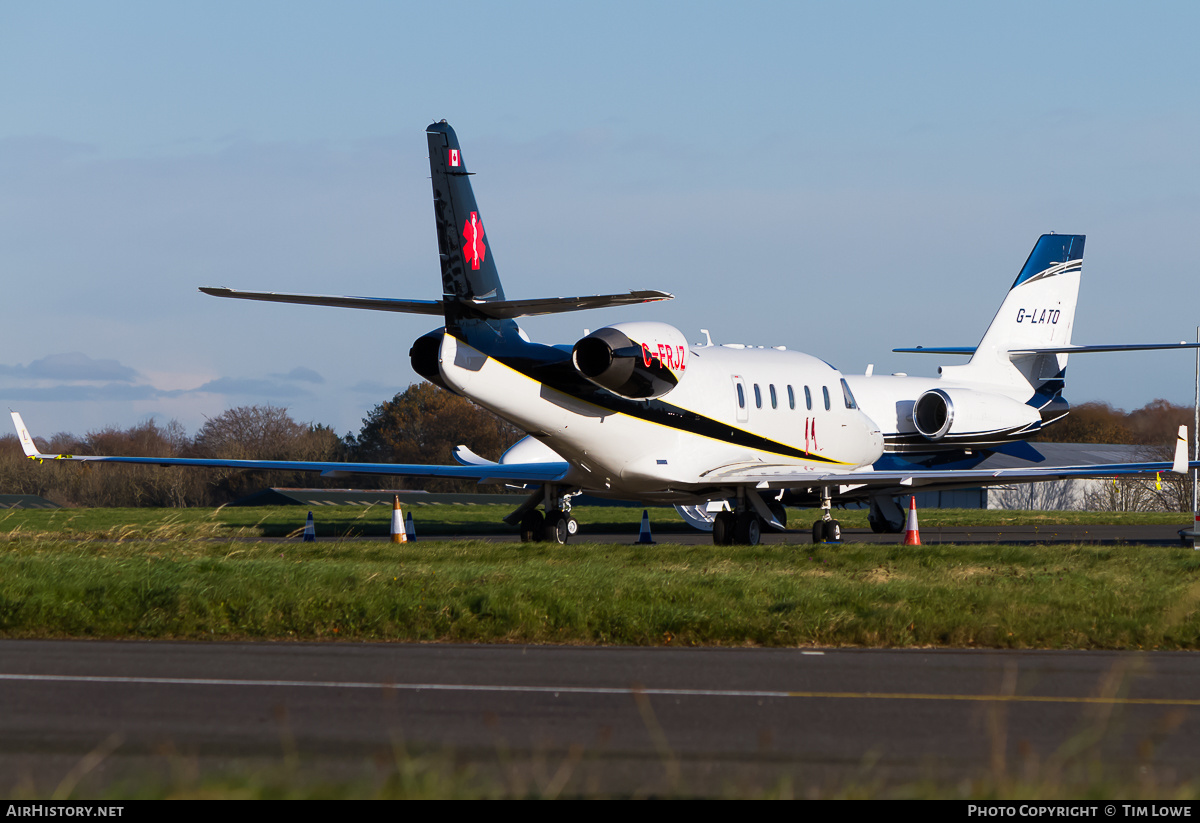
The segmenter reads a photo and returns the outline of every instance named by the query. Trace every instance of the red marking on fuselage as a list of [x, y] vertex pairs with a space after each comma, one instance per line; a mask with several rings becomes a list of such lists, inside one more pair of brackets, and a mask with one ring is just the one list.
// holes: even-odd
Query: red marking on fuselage
[[463, 234], [465, 241], [463, 248], [463, 254], [466, 261], [473, 270], [478, 270], [486, 252], [486, 247], [483, 241], [484, 229], [477, 213], [473, 211], [464, 225]]

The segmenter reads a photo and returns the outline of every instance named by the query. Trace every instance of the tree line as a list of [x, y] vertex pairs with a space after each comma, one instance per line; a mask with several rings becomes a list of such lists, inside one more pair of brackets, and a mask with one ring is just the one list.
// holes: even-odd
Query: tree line
[[[181, 424], [173, 420], [164, 425], [151, 418], [127, 429], [111, 426], [79, 436], [65, 432], [34, 440], [42, 453], [336, 462], [453, 463], [452, 447], [465, 442], [482, 457], [495, 460], [524, 433], [468, 400], [427, 383], [413, 385], [372, 409], [358, 434], [339, 437], [329, 425], [296, 422], [285, 408], [268, 405], [235, 407], [205, 421], [194, 437], [189, 437]], [[44, 461], [40, 466], [25, 457], [15, 433], [0, 437], [0, 494], [34, 494], [66, 506], [218, 506], [270, 487], [425, 488], [434, 491], [478, 491], [474, 482], [367, 475], [330, 479], [311, 472], [255, 471]]]

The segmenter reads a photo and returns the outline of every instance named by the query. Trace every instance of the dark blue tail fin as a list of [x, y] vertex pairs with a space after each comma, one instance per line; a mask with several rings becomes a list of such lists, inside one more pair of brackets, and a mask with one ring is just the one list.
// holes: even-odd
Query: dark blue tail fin
[[444, 120], [427, 126], [427, 135], [444, 295], [472, 301], [504, 301], [504, 294], [495, 264], [491, 238], [486, 236], [482, 216], [475, 199], [458, 139], [453, 129]]

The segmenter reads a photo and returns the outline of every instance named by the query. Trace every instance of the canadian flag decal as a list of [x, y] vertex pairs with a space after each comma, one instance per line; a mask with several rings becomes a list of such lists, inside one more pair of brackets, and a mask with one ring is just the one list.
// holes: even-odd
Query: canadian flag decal
[[448, 162], [450, 167], [461, 167], [459, 149], [449, 149], [449, 158]]
[[481, 263], [485, 258], [486, 247], [483, 242], [484, 230], [477, 213], [473, 211], [464, 225], [463, 234], [465, 241], [463, 248], [464, 258], [473, 270], [479, 270]]

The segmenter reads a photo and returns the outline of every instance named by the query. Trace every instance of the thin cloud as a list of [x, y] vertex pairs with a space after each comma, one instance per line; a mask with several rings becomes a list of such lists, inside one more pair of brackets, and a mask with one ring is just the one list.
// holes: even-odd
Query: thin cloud
[[160, 393], [169, 396], [176, 396], [188, 393], [210, 393], [253, 398], [260, 400], [288, 400], [313, 396], [311, 392], [291, 384], [269, 379], [241, 378], [233, 378], [223, 377], [206, 383], [188, 392], [181, 392]]
[[284, 380], [299, 381], [317, 384], [322, 384], [326, 381], [320, 374], [313, 370], [302, 366], [293, 369], [286, 374], [280, 373], [271, 374], [270, 377]]
[[0, 375], [33, 380], [85, 381], [116, 381], [133, 383], [139, 376], [136, 370], [126, 366], [113, 359], [94, 359], [80, 352], [70, 352], [50, 355], [32, 362], [28, 365], [0, 365]]

